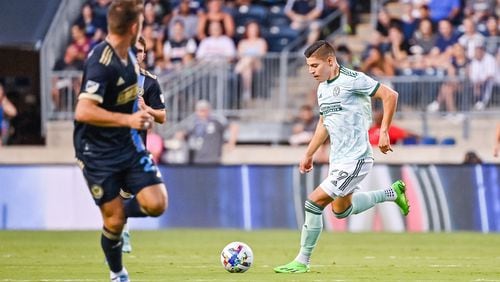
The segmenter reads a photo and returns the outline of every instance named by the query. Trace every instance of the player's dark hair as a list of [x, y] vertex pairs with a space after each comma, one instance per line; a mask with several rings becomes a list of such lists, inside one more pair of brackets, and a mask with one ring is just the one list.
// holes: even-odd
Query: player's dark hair
[[313, 57], [311, 56], [316, 57], [320, 59], [325, 59], [330, 56], [335, 56], [335, 51], [333, 47], [328, 41], [324, 40], [319, 40], [310, 45], [304, 52], [305, 57], [308, 58]]
[[114, 0], [110, 6], [108, 10], [107, 18], [108, 24], [108, 28], [110, 32], [120, 35], [125, 35], [130, 27], [135, 23], [137, 23], [140, 15], [143, 11], [143, 5], [137, 0]]
[[138, 43], [142, 45], [145, 53], [146, 50], [146, 42], [144, 37], [142, 36], [141, 35], [138, 39]]

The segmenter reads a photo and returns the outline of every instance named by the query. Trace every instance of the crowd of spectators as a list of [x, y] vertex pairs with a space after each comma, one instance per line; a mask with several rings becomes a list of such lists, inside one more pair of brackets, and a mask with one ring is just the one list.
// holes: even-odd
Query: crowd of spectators
[[455, 0], [399, 0], [400, 14], [391, 14], [389, 9], [383, 7], [378, 11], [377, 18], [376, 31], [361, 56], [359, 69], [371, 75], [381, 77], [406, 76], [431, 76], [443, 78], [446, 82], [440, 85], [434, 96], [435, 100], [428, 105], [427, 109], [432, 112], [441, 109], [455, 113], [457, 106], [466, 107], [457, 103], [456, 94], [473, 93], [472, 97], [467, 98], [474, 110], [483, 110], [488, 104], [492, 96], [499, 92], [500, 78], [499, 66], [500, 62], [500, 44], [498, 10], [500, 6], [496, 0], [465, 1]]

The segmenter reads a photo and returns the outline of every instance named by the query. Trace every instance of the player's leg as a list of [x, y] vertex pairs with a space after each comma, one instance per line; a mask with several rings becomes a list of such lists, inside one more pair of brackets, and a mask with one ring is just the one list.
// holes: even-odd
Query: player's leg
[[167, 209], [168, 203], [168, 199], [166, 187], [163, 183], [159, 183], [145, 187], [138, 192], [134, 199], [136, 199], [138, 204], [143, 212], [144, 212], [149, 216], [154, 216], [152, 217], [160, 216]]
[[125, 204], [125, 217], [142, 217], [151, 216], [155, 217], [161, 215], [167, 207], [168, 203], [167, 191], [162, 179], [159, 171], [148, 153], [144, 151], [137, 154], [132, 163], [129, 172], [126, 176], [125, 185], [135, 197], [129, 200]]
[[101, 237], [101, 246], [106, 257], [106, 260], [110, 269], [110, 275], [111, 281], [128, 281], [128, 274], [122, 263], [122, 252], [121, 248], [122, 242], [121, 234], [123, 226], [125, 223], [125, 216], [123, 208], [123, 203], [121, 197], [117, 197], [112, 200], [99, 205], [103, 220], [103, 229]]
[[[128, 222], [125, 222], [122, 232], [122, 237], [123, 241], [122, 250], [123, 253], [131, 253], [132, 251], [131, 239], [129, 226]], [[123, 189], [120, 190], [120, 195], [124, 202], [125, 203], [134, 197], [133, 196], [133, 195]]]
[[353, 214], [358, 214], [369, 209], [382, 202], [393, 201], [399, 206], [403, 214], [407, 215], [409, 211], [408, 201], [405, 194], [405, 185], [400, 179], [387, 188], [368, 192], [357, 192], [359, 183], [364, 179], [373, 166], [373, 162], [369, 160], [361, 160], [356, 163], [355, 171], [343, 170], [337, 174], [336, 179], [340, 181], [341, 175], [345, 176], [342, 181], [326, 183], [325, 185], [334, 185], [330, 189], [338, 196], [332, 204], [332, 208], [334, 215], [338, 218], [345, 218]]
[[279, 266], [274, 269], [275, 272], [280, 273], [302, 273], [309, 272], [310, 257], [316, 245], [322, 231], [323, 227], [322, 211], [333, 199], [318, 186], [309, 196], [305, 203], [305, 221], [301, 233], [301, 248], [296, 258], [291, 262], [285, 265]]

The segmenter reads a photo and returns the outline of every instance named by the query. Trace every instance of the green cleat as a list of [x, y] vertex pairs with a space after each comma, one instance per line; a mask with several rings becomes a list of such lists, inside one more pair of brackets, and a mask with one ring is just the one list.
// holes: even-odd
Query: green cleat
[[309, 265], [303, 264], [299, 262], [295, 261], [293, 261], [289, 263], [288, 264], [276, 267], [274, 270], [277, 273], [305, 273], [310, 271]]
[[408, 215], [410, 206], [407, 198], [405, 193], [406, 189], [405, 183], [401, 180], [397, 181], [391, 185], [391, 187], [395, 192], [397, 196], [396, 200], [395, 198], [395, 203], [399, 206], [403, 215], [406, 216]]

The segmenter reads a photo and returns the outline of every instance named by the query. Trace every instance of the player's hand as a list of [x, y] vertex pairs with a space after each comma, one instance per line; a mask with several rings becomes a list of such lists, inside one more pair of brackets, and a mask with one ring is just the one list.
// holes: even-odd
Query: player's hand
[[136, 112], [129, 117], [129, 124], [131, 128], [142, 130], [146, 130], [152, 127], [154, 119], [153, 118], [150, 114], [143, 110], [139, 110], [141, 111]]
[[302, 174], [310, 172], [313, 168], [313, 157], [305, 156], [304, 156], [299, 165], [299, 170]]
[[144, 100], [142, 96], [139, 96], [138, 99], [138, 105], [139, 109], [143, 110], [147, 110], [147, 105], [146, 105]]
[[380, 134], [378, 146], [380, 150], [383, 154], [387, 154], [387, 152], [391, 151], [391, 152], [393, 151], [391, 145], [390, 146], [390, 141], [389, 134], [386, 132], [382, 132], [381, 130]]

